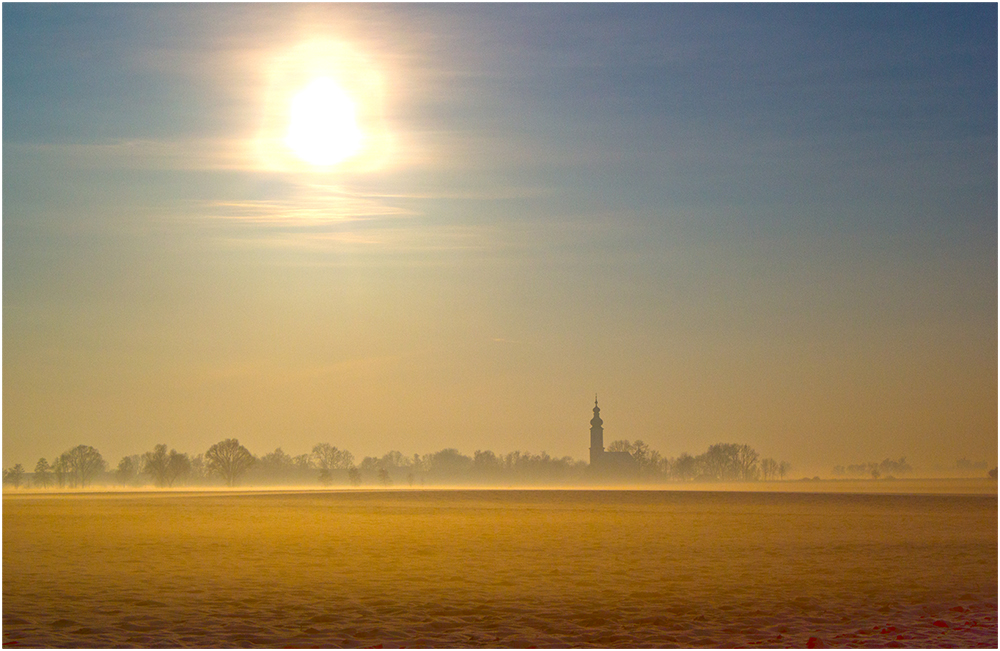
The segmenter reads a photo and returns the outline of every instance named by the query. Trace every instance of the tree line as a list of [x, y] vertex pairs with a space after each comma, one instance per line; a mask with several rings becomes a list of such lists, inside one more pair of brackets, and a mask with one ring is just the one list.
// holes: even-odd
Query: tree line
[[[413, 486], [455, 484], [511, 486], [522, 485], [570, 485], [589, 481], [588, 464], [567, 456], [559, 458], [519, 451], [501, 454], [477, 449], [471, 457], [451, 448], [428, 454], [407, 456], [393, 450], [380, 457], [366, 457], [356, 464], [354, 454], [327, 443], [316, 443], [311, 452], [292, 457], [280, 448], [258, 457], [234, 438], [217, 442], [204, 453], [191, 456], [159, 443], [146, 453], [124, 456], [112, 470], [97, 449], [84, 444], [74, 447], [51, 460], [39, 459], [30, 478], [21, 463], [3, 470], [3, 482], [17, 488], [30, 485], [39, 488], [75, 489], [97, 484], [125, 487], [161, 487], [223, 485]], [[791, 466], [786, 462], [763, 458], [747, 444], [720, 443], [710, 446], [706, 452], [696, 456], [685, 453], [673, 458], [665, 457], [640, 440], [632, 442], [624, 439], [611, 442], [607, 451], [629, 453], [635, 461], [635, 474], [626, 479], [645, 483], [699, 481], [751, 481], [784, 479]]]
[[908, 475], [913, 473], [913, 469], [906, 461], [905, 457], [901, 457], [897, 460], [887, 458], [879, 463], [873, 462], [867, 462], [833, 467], [833, 475], [839, 477], [859, 477], [876, 479], [883, 478], [892, 478], [901, 475]]

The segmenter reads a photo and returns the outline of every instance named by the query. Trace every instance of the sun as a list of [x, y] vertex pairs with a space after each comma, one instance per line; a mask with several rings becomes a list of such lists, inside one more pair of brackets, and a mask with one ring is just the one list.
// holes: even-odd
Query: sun
[[390, 68], [344, 41], [320, 38], [304, 41], [286, 50], [273, 52], [260, 62], [261, 75], [259, 121], [255, 137], [247, 139], [248, 151], [258, 169], [283, 173], [304, 174], [313, 180], [331, 174], [366, 174], [384, 170], [396, 164], [397, 139], [391, 131], [386, 109], [390, 96], [386, 80]]
[[299, 159], [314, 166], [331, 166], [342, 162], [360, 153], [364, 144], [364, 134], [358, 124], [356, 104], [344, 89], [330, 77], [320, 77], [313, 80], [293, 96], [290, 105], [288, 131], [284, 142]]

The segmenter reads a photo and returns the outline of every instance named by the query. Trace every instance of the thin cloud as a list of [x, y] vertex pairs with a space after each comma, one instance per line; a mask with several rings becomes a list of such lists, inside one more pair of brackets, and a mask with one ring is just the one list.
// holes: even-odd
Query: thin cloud
[[386, 204], [374, 198], [339, 196], [328, 196], [309, 200], [298, 199], [274, 200], [221, 200], [206, 202], [205, 207], [205, 216], [211, 218], [249, 222], [257, 224], [306, 225], [328, 222], [357, 221], [376, 218], [397, 217], [411, 217], [418, 214], [411, 210]]

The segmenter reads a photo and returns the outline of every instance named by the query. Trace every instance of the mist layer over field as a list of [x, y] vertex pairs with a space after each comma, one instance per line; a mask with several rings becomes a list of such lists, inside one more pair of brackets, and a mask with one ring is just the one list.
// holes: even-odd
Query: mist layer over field
[[403, 490], [399, 491], [136, 493], [5, 495], [3, 515], [3, 642], [20, 646], [438, 646], [768, 646], [997, 646], [997, 496], [985, 495], [625, 491]]

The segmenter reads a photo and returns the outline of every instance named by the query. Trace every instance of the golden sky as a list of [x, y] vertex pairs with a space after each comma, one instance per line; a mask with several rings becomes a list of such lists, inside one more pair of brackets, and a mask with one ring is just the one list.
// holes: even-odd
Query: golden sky
[[95, 446], [110, 463], [161, 443], [196, 455], [223, 438], [236, 437], [258, 456], [279, 447], [294, 455], [325, 441], [362, 456], [458, 449], [526, 450], [586, 459], [593, 394], [600, 394], [606, 441], [640, 438], [667, 457], [736, 441], [792, 464], [792, 473], [827, 474], [834, 465], [905, 456], [918, 472], [997, 457], [997, 137], [996, 6], [950, 6], [6, 5], [3, 14], [3, 463], [31, 465], [81, 443]]

